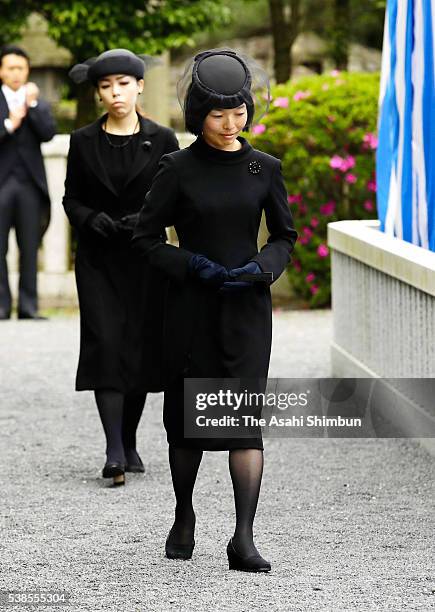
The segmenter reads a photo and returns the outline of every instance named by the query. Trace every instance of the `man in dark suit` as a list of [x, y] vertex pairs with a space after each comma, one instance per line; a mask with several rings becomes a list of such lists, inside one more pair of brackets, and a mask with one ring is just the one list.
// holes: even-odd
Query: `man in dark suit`
[[0, 51], [0, 78], [1, 82], [0, 95], [0, 319], [10, 318], [12, 304], [6, 259], [10, 229], [14, 225], [20, 254], [20, 274], [18, 304], [18, 319], [42, 319], [38, 314], [37, 291], [37, 252], [42, 237], [48, 226], [50, 214], [50, 204], [43, 160], [39, 143], [51, 140], [57, 130], [48, 103], [39, 98], [39, 90], [35, 83], [28, 82], [29, 68], [29, 58], [23, 50], [14, 46], [5, 46]]

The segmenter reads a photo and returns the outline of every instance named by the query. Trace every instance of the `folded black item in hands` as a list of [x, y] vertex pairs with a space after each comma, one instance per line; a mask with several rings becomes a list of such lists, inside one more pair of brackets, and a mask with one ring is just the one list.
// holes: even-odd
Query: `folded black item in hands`
[[262, 272], [264, 273], [252, 274], [248, 273], [244, 273], [234, 278], [229, 278], [227, 282], [262, 282], [273, 283], [273, 272]]

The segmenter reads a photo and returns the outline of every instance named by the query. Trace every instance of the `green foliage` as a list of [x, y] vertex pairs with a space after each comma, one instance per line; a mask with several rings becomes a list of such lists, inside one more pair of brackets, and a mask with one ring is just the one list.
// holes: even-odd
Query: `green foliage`
[[10, 43], [20, 37], [21, 30], [30, 12], [30, 2], [24, 1], [18, 2], [15, 0], [0, 0], [0, 46]]
[[334, 71], [331, 75], [309, 77], [277, 86], [272, 90], [273, 99], [270, 111], [261, 122], [261, 126], [253, 126], [252, 145], [281, 159], [293, 217], [299, 235], [292, 262], [288, 270], [290, 282], [297, 296], [305, 300], [312, 308], [330, 304], [330, 258], [327, 246], [327, 222], [345, 219], [376, 218], [375, 189], [375, 161], [377, 109], [379, 74], [338, 72]]
[[159, 54], [166, 49], [192, 43], [192, 35], [196, 32], [226, 23], [229, 18], [229, 11], [221, 0], [194, 0], [189, 2], [181, 0], [126, 0], [113, 2], [109, 0], [65, 0], [45, 1], [33, 1], [33, 8], [47, 19], [49, 35], [59, 44], [69, 50], [76, 60], [82, 60], [111, 48], [127, 48], [137, 53]]
[[[349, 0], [348, 40], [354, 42], [371, 47], [382, 49], [384, 19], [386, 2], [385, 0]], [[324, 0], [322, 3], [317, 0], [303, 0], [305, 11], [304, 30], [311, 30], [315, 32], [320, 36], [334, 39], [334, 31], [336, 27], [334, 11], [336, 0]]]

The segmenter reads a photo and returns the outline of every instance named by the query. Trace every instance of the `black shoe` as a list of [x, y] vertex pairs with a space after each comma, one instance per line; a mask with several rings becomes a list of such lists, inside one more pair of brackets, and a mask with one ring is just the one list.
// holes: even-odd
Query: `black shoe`
[[127, 461], [125, 468], [125, 472], [140, 473], [144, 473], [145, 469], [141, 459], [136, 450], [135, 450], [130, 453], [126, 453], [126, 456], [128, 456]]
[[191, 558], [195, 544], [195, 540], [193, 538], [190, 544], [178, 544], [171, 541], [172, 528], [167, 538], [165, 546], [165, 553], [167, 558], [174, 559], [180, 559], [187, 560]]
[[48, 320], [48, 318], [38, 314], [39, 313], [34, 313], [18, 312], [18, 316], [17, 318], [22, 320], [26, 319], [37, 320]]
[[6, 312], [2, 310], [0, 310], [0, 320], [6, 320], [10, 319], [11, 314], [10, 312]]
[[118, 476], [123, 476], [125, 472], [125, 465], [118, 462], [106, 462], [102, 471], [102, 478], [112, 478]]
[[229, 566], [229, 570], [236, 570], [248, 572], [267, 572], [271, 571], [271, 566], [269, 562], [262, 558], [258, 553], [244, 558], [237, 553], [235, 549], [231, 538], [227, 546], [227, 551]]

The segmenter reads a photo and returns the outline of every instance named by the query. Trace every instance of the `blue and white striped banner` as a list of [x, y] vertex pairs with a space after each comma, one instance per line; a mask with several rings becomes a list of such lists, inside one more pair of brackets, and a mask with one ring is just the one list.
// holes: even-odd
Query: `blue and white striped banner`
[[435, 67], [434, 61], [435, 9], [435, 0], [387, 0], [384, 35], [378, 123], [379, 141], [377, 153], [377, 206], [382, 231], [435, 252], [435, 194], [434, 190], [435, 168], [435, 91], [434, 87]]

